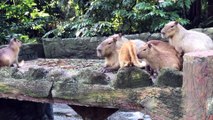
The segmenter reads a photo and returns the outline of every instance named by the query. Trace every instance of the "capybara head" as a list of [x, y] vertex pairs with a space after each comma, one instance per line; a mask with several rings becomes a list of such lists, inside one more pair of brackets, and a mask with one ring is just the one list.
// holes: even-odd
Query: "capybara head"
[[147, 56], [151, 54], [152, 50], [152, 46], [153, 47], [151, 43], [147, 43], [139, 49], [138, 57], [142, 59], [147, 57]]
[[176, 21], [172, 21], [168, 23], [162, 28], [161, 32], [161, 36], [164, 38], [169, 38], [173, 37], [176, 32], [178, 29], [178, 22]]
[[99, 44], [96, 49], [97, 53], [97, 56], [100, 57], [105, 57], [109, 56], [114, 52], [116, 51], [116, 45], [117, 39], [118, 41], [121, 37], [121, 34], [115, 34], [111, 36], [110, 36]]
[[9, 45], [11, 46], [20, 47], [22, 46], [22, 42], [19, 40], [15, 38], [12, 38], [10, 41]]

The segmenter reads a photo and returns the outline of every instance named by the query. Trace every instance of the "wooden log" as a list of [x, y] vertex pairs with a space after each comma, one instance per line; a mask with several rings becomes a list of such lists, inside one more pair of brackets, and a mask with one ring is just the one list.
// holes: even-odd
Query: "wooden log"
[[183, 98], [184, 113], [183, 118], [185, 120], [213, 120], [213, 115], [209, 114], [208, 115], [209, 111], [207, 108], [209, 100], [213, 98], [213, 50], [209, 51], [198, 52], [188, 53], [184, 55], [183, 72], [183, 86], [182, 90]]

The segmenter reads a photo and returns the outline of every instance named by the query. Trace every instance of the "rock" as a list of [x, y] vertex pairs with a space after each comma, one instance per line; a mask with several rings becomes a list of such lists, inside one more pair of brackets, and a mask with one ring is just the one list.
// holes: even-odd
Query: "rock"
[[45, 57], [44, 54], [43, 44], [39, 43], [37, 44], [23, 44], [20, 51], [19, 56], [19, 60], [25, 60], [25, 61], [27, 60], [31, 60], [39, 58], [43, 58]]
[[57, 81], [61, 79], [60, 77], [62, 77], [66, 74], [64, 70], [60, 69], [53, 69], [49, 71], [47, 75], [47, 78], [51, 80], [50, 81], [56, 82]]
[[151, 86], [152, 84], [152, 80], [151, 82], [150, 77], [148, 73], [139, 68], [135, 67], [128, 67], [120, 69], [119, 70], [117, 73], [117, 80], [114, 81], [113, 86], [116, 88], [133, 88], [142, 87]]
[[102, 41], [100, 40], [104, 39], [104, 37], [100, 38], [99, 37], [97, 38], [75, 38], [57, 39], [43, 39], [44, 52], [46, 57], [51, 58], [66, 58], [70, 57], [75, 58], [97, 58], [96, 52], [96, 48], [98, 45], [98, 40]]
[[5, 79], [1, 80], [1, 90], [0, 88], [1, 93], [5, 93], [20, 94], [28, 96], [35, 97], [39, 98], [40, 97], [44, 98], [49, 96], [49, 92], [52, 86], [52, 83], [48, 81], [35, 80], [31, 81], [23, 79], [15, 80], [17, 79], [8, 78], [10, 79], [4, 78]]
[[[54, 82], [52, 88], [52, 97], [57, 98], [69, 99], [73, 96], [77, 95], [79, 86], [79, 82], [72, 76], [65, 72], [64, 73], [62, 72], [55, 72], [56, 74], [55, 76], [52, 72], [51, 75], [47, 75], [49, 76], [53, 76], [51, 78], [47, 78]], [[56, 77], [53, 77], [54, 76]]]
[[44, 77], [40, 77], [41, 74], [36, 74], [41, 72], [34, 72], [36, 71], [40, 71], [40, 69], [32, 69], [29, 71], [25, 73], [23, 73], [18, 69], [14, 67], [2, 67], [0, 70], [0, 74], [1, 78], [0, 80], [1, 90], [0, 88], [1, 93], [7, 93], [18, 94], [22, 94], [27, 95], [33, 97], [45, 97], [49, 96], [49, 92], [51, 88], [52, 84], [50, 81], [45, 81], [47, 80], [41, 79]]
[[124, 37], [126, 37], [128, 39], [141, 39], [139, 35], [140, 34], [134, 34], [130, 35], [124, 35]]
[[161, 40], [162, 38], [160, 33], [153, 33], [149, 38], [149, 40]]
[[207, 101], [207, 112], [209, 115], [213, 115], [213, 98], [209, 98]]
[[176, 87], [180, 87], [182, 86], [183, 76], [181, 72], [176, 70], [170, 69], [162, 69], [159, 74], [155, 82], [156, 85], [159, 86], [165, 86]]
[[96, 71], [88, 69], [84, 69], [86, 70], [83, 70], [77, 74], [79, 75], [76, 76], [76, 78], [78, 81], [82, 81], [82, 83], [87, 84], [99, 84], [106, 85], [110, 83], [110, 77], [109, 77], [105, 74], [101, 72]]
[[106, 120], [142, 120], [144, 117], [145, 116], [142, 112], [138, 111], [133, 111], [135, 112], [131, 111], [117, 111], [119, 112], [115, 112], [114, 114], [107, 118], [109, 119]]
[[147, 32], [148, 33], [143, 33], [139, 34], [141, 40], [147, 41], [148, 39], [151, 35], [151, 33]]
[[11, 77], [12, 74], [16, 71], [17, 71], [17, 68], [13, 67], [1, 67], [0, 70], [0, 77], [3, 78], [7, 78]]
[[24, 77], [24, 73], [21, 71], [17, 69], [15, 70], [14, 71], [11, 76], [13, 77], [11, 78], [18, 79], [23, 79]]
[[57, 103], [53, 104], [53, 106], [54, 116], [55, 120], [67, 120], [71, 119], [76, 120], [81, 120], [81, 116], [76, 113], [72, 108], [65, 104], [62, 104]]
[[189, 29], [191, 30], [199, 32], [203, 32], [203, 29], [201, 28], [195, 28], [193, 29]]
[[28, 68], [30, 69], [26, 72], [25, 73], [26, 79], [31, 80], [36, 80], [34, 79], [40, 80], [44, 78], [44, 76], [45, 78], [48, 72], [49, 71], [43, 68]]
[[213, 27], [209, 28], [205, 28], [204, 30], [204, 33], [207, 34], [213, 41]]

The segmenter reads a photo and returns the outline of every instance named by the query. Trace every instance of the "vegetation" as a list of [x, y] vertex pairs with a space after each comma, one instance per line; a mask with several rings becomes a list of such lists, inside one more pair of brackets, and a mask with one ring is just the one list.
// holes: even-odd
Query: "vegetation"
[[189, 28], [196, 27], [205, 27], [213, 25], [213, 18], [207, 14], [209, 14], [208, 4], [210, 0], [158, 0], [90, 0], [4, 0], [0, 2], [0, 18], [2, 22], [0, 24], [0, 36], [1, 44], [5, 43], [12, 37], [17, 37], [24, 42], [40, 42], [41, 37], [70, 37], [99, 36], [108, 35], [120, 32], [128, 34], [130, 33], [153, 32], [159, 31], [166, 22], [173, 20], [177, 20], [182, 24]]

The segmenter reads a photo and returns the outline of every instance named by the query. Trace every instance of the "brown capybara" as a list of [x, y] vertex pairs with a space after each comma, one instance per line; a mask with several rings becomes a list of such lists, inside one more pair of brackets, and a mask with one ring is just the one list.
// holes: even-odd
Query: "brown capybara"
[[16, 63], [17, 67], [20, 67], [18, 61], [18, 57], [20, 50], [21, 45], [22, 45], [21, 41], [17, 40], [19, 39], [14, 38], [12, 40], [11, 38], [9, 45], [7, 47], [0, 49], [0, 66], [10, 66], [14, 63]]

